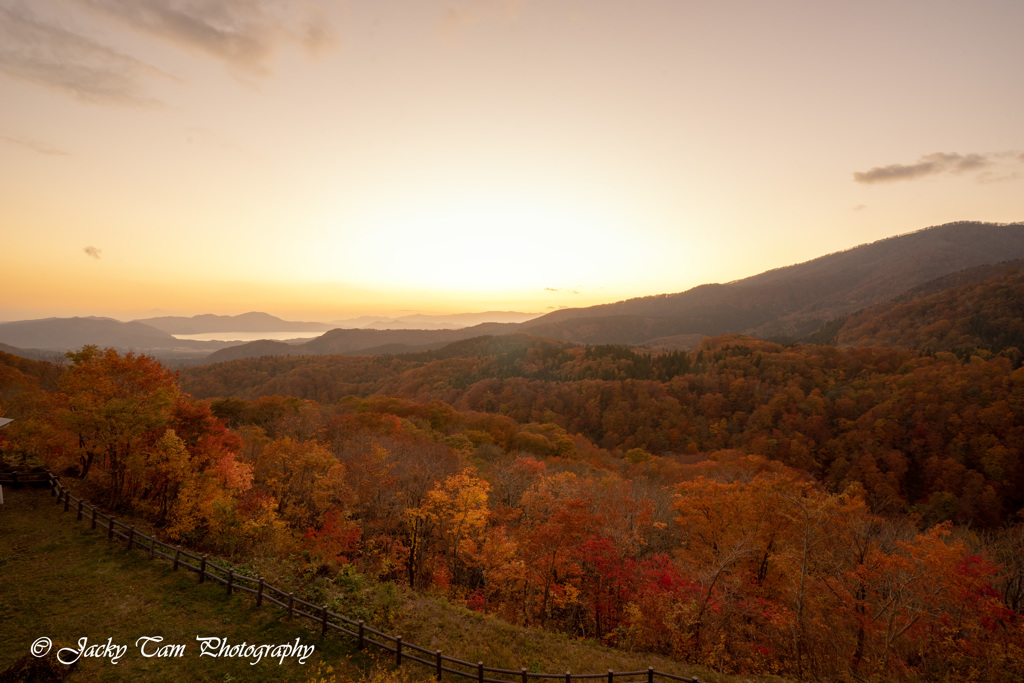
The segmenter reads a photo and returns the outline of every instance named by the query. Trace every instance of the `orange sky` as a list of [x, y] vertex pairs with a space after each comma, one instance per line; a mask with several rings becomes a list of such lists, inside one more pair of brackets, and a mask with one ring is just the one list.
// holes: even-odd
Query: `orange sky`
[[1024, 40], [1024, 4], [1018, 0], [795, 1], [579, 0], [296, 0], [0, 0], [0, 321], [66, 315], [233, 314], [258, 309], [292, 319], [335, 319], [364, 313], [512, 310], [540, 312], [687, 289], [703, 282], [728, 281], [892, 235], [956, 220], [1024, 221]]

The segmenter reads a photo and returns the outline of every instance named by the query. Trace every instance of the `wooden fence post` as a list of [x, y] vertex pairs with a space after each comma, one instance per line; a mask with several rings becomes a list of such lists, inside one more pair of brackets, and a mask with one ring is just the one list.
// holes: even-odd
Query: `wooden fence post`
[[358, 622], [359, 629], [358, 632], [358, 649], [360, 650], [364, 649], [364, 620], [360, 619]]
[[521, 675], [522, 683], [528, 683], [528, 672], [526, 667], [521, 667]]
[[477, 678], [479, 683], [483, 683], [484, 677], [484, 665], [482, 661], [478, 661], [477, 666], [477, 671], [478, 675]]
[[129, 533], [127, 543], [127, 549], [130, 550], [132, 549], [135, 531], [135, 526], [133, 525], [129, 528]]
[[150, 541], [149, 548], [148, 552], [150, 560], [154, 559], [155, 555], [155, 537], [150, 537]]
[[108, 541], [112, 541], [113, 539], [115, 523], [115, 520], [111, 515], [108, 519]]
[[228, 574], [226, 588], [227, 595], [231, 595], [232, 593], [234, 574], [233, 570], [229, 569]]
[[51, 474], [49, 475], [50, 489], [50, 494], [53, 498], [56, 494], [56, 481], [55, 477]]
[[257, 608], [261, 607], [263, 597], [264, 585], [264, 581], [263, 577], [259, 577], [257, 594], [256, 601], [256, 606]]
[[205, 574], [207, 559], [208, 555], [203, 555], [201, 559], [199, 574], [199, 583], [204, 583], [205, 579]]
[[608, 670], [608, 683], [613, 683], [614, 678], [614, 674], [613, 670]]
[[294, 603], [294, 592], [289, 593], [288, 614], [287, 616], [289, 620], [293, 617]]
[[654, 670], [653, 666], [649, 666], [648, 669], [648, 675], [647, 677], [648, 683], [653, 683], [654, 679]]
[[402, 636], [397, 636], [395, 640], [396, 642], [396, 666], [400, 667], [402, 660]]
[[177, 571], [178, 568], [181, 549], [180, 545], [176, 547], [175, 554], [173, 560], [173, 571]]
[[442, 657], [441, 650], [436, 650], [436, 672], [435, 676], [438, 681], [440, 681], [442, 677]]
[[82, 521], [83, 500], [79, 498], [77, 506], [77, 514], [76, 521]]
[[70, 500], [70, 496], [69, 492], [65, 491], [64, 506], [64, 510], [62, 511], [66, 512], [69, 510]]

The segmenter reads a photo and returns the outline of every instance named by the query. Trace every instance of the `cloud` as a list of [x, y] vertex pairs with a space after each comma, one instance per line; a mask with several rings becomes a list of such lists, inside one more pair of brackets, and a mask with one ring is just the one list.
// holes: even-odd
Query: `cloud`
[[479, 13], [467, 7], [457, 6], [448, 7], [442, 20], [442, 29], [446, 38], [451, 39], [455, 37], [465, 29], [476, 23], [479, 19]]
[[0, 135], [0, 140], [25, 147], [34, 151], [40, 154], [55, 156], [70, 156], [70, 153], [47, 143], [23, 137], [15, 137], [4, 135]]
[[908, 165], [898, 164], [876, 167], [864, 172], [854, 172], [853, 177], [856, 182], [868, 184], [917, 179], [925, 176], [946, 173], [960, 174], [978, 171], [985, 171], [978, 176], [984, 183], [986, 175], [992, 175], [986, 169], [1007, 159], [1016, 157], [1017, 162], [1024, 161], [1024, 156], [1016, 152], [1008, 152], [981, 154], [974, 153], [965, 155], [939, 152], [922, 156], [917, 163]]
[[441, 21], [441, 27], [443, 36], [450, 41], [464, 30], [473, 26], [483, 20], [501, 16], [511, 20], [518, 17], [520, 6], [520, 0], [474, 0], [470, 2], [449, 2]]
[[10, 76], [65, 92], [84, 102], [144, 105], [152, 105], [158, 102], [145, 93], [144, 78], [162, 72], [147, 64], [64, 27], [55, 21], [45, 20], [24, 7], [0, 7], [0, 71]]
[[262, 79], [270, 75], [269, 61], [279, 46], [286, 43], [296, 43], [313, 54], [336, 40], [327, 17], [327, 7], [335, 3], [330, 0], [293, 0], [285, 3], [272, 0], [78, 0], [78, 2], [136, 30], [157, 36], [181, 47], [213, 57], [224, 63], [235, 77]]
[[83, 250], [87, 255], [99, 261], [101, 250], [93, 246], [86, 246]]
[[1021, 173], [1016, 171], [1007, 173], [996, 173], [987, 171], [979, 174], [977, 177], [978, 182], [984, 184], [1009, 181], [1015, 180], [1021, 177]]

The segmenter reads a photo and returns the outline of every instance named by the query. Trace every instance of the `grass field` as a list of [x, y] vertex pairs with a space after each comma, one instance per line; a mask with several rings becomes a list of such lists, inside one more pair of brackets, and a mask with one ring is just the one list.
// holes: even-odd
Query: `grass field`
[[[411, 664], [394, 673], [371, 655], [359, 652], [352, 641], [333, 633], [321, 640], [319, 628], [306, 620], [286, 621], [284, 611], [268, 604], [257, 610], [252, 595], [227, 595], [223, 585], [198, 582], [195, 574], [185, 571], [173, 572], [169, 563], [151, 560], [141, 550], [126, 551], [123, 541], [109, 542], [103, 530], [90, 531], [88, 521], [76, 522], [74, 512], [63, 513], [45, 489], [15, 491], [5, 487], [5, 504], [0, 507], [0, 672], [28, 653], [38, 639], [48, 637], [56, 648], [79, 649], [80, 638], [87, 638], [86, 646], [113, 644], [127, 647], [115, 665], [110, 656], [81, 657], [69, 681], [320, 681], [358, 681], [369, 683], [433, 680], [432, 671]], [[625, 652], [541, 630], [520, 628], [440, 599], [401, 591], [396, 597], [387, 630], [404, 635], [404, 640], [469, 661], [483, 661], [489, 666], [556, 673], [646, 670], [647, 666], [682, 676], [698, 675], [706, 683], [780, 680], [772, 678], [741, 679], [717, 674], [649, 654]], [[280, 645], [296, 643], [316, 648], [303, 663], [294, 657], [251, 664], [252, 658], [201, 656], [199, 638], [221, 638], [232, 644]], [[145, 656], [166, 645], [185, 645], [183, 650], [165, 652], [170, 656]], [[142, 643], [139, 638], [164, 638]]]
[[[330, 664], [342, 680], [359, 680], [369, 661], [346, 642], [330, 634], [322, 641], [319, 630], [283, 620], [283, 611], [266, 606], [258, 610], [250, 596], [227, 596], [223, 586], [197, 583], [196, 574], [172, 571], [169, 564], [150, 561], [142, 551], [126, 551], [123, 543], [109, 544], [102, 532], [89, 530], [87, 522], [75, 523], [75, 514], [62, 512], [45, 490], [12, 490], [5, 486], [4, 505], [0, 507], [0, 672], [28, 653], [37, 639], [49, 637], [57, 647], [77, 649], [80, 638], [88, 638], [87, 646], [117, 644], [128, 647], [116, 664], [108, 657], [82, 657], [68, 680], [75, 681], [299, 681], [314, 677], [322, 662]], [[230, 643], [282, 645], [296, 643], [316, 648], [303, 664], [291, 656], [282, 663], [265, 658], [253, 666], [250, 658], [201, 656], [197, 637], [226, 639]], [[136, 643], [141, 637], [163, 637], [163, 642], [139, 643], [151, 655], [162, 645], [185, 644], [182, 656], [146, 657]]]

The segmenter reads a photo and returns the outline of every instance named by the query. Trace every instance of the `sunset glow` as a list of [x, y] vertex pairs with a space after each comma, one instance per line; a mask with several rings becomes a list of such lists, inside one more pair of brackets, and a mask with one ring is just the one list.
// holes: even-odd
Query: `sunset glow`
[[111, 315], [126, 320], [154, 310], [185, 315], [263, 310], [286, 317], [330, 320], [364, 312], [504, 310], [544, 312], [724, 282], [922, 227], [963, 219], [1008, 222], [1024, 219], [1024, 88], [1019, 73], [1024, 5], [1013, 2], [850, 3], [841, 7], [807, 0], [786, 3], [580, 0], [316, 0], [286, 4], [205, 0], [0, 0], [0, 129], [1, 321], [61, 315]]

